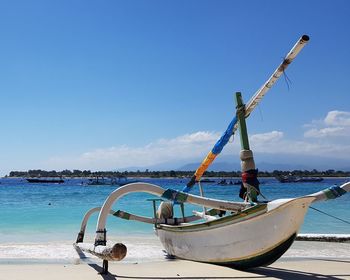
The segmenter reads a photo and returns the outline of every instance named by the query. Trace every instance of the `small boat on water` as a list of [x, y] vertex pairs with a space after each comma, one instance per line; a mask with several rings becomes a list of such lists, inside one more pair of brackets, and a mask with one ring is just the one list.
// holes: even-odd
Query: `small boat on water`
[[127, 184], [137, 182], [134, 180], [130, 180], [126, 177], [125, 176], [115, 177], [110, 177], [108, 178], [97, 176], [94, 178], [90, 178], [87, 183], [87, 185], [93, 185], [98, 186], [107, 185], [118, 186], [122, 186]]
[[[333, 186], [322, 191], [299, 197], [279, 199], [270, 201], [258, 199], [262, 195], [259, 187], [258, 170], [255, 166], [253, 153], [250, 148], [245, 118], [248, 117], [266, 93], [281, 75], [307, 42], [310, 38], [304, 34], [298, 41], [269, 79], [255, 94], [245, 106], [240, 92], [236, 92], [236, 113], [226, 130], [202, 162], [191, 179], [184, 187], [182, 191], [169, 188], [165, 189], [157, 185], [146, 183], [138, 183], [128, 184], [113, 191], [106, 199], [102, 206], [90, 209], [83, 217], [80, 229], [74, 246], [78, 251], [91, 253], [103, 260], [103, 274], [108, 273], [108, 261], [120, 261], [126, 256], [127, 248], [121, 242], [111, 246], [107, 245], [107, 231], [106, 226], [108, 215], [112, 215], [119, 218], [152, 224], [160, 240], [168, 255], [187, 260], [224, 265], [243, 270], [271, 264], [283, 255], [293, 243], [303, 222], [309, 206], [314, 202], [337, 198], [350, 191], [350, 181], [340, 186]], [[203, 175], [209, 166], [220, 153], [237, 129], [239, 129], [241, 142], [241, 187], [239, 195], [244, 201], [221, 200], [204, 196], [200, 183]], [[146, 193], [161, 197], [152, 200], [154, 217], [140, 216], [120, 210], [115, 211], [111, 208], [120, 198], [131, 193]], [[91, 214], [99, 212], [94, 243], [89, 243], [84, 242], [85, 231]], [[184, 209], [186, 203], [201, 206], [202, 212], [196, 211], [186, 217]], [[198, 183], [200, 196], [188, 193]], [[175, 216], [174, 207], [180, 206], [182, 216]], [[156, 204], [158, 200], [162, 200], [157, 210]]]
[[284, 183], [292, 183], [309, 182], [319, 182], [323, 181], [323, 178], [321, 177], [305, 177], [289, 175], [281, 175], [275, 177], [279, 182]]
[[229, 181], [225, 179], [222, 179], [222, 180], [218, 182], [218, 185], [224, 186], [229, 185], [241, 185], [242, 181], [240, 180], [232, 181], [234, 180], [229, 180]]
[[214, 183], [217, 181], [210, 179], [203, 179], [199, 182], [204, 183]]
[[26, 180], [30, 183], [50, 183], [59, 184], [64, 183], [64, 180], [61, 178], [26, 178]]

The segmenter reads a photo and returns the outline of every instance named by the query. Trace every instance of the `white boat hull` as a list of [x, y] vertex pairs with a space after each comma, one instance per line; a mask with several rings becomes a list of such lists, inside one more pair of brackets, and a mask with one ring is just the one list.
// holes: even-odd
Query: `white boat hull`
[[301, 197], [303, 198], [278, 200], [267, 203], [264, 209], [259, 209], [253, 213], [248, 212], [246, 216], [240, 214], [238, 219], [233, 216], [219, 219], [213, 222], [208, 222], [195, 225], [185, 225], [175, 226], [159, 225], [156, 229], [157, 234], [167, 253], [182, 259], [205, 262], [229, 265], [242, 269], [269, 264], [279, 258], [290, 246], [293, 242], [298, 231], [303, 222], [305, 215], [310, 204], [315, 199], [312, 197]]

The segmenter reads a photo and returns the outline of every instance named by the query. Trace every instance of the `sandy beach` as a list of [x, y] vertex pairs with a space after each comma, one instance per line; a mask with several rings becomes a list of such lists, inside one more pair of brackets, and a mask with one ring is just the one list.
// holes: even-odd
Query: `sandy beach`
[[85, 263], [75, 264], [33, 264], [35, 265], [4, 264], [0, 266], [1, 272], [0, 279], [31, 280], [36, 280], [47, 279], [54, 280], [63, 279], [68, 280], [72, 279], [76, 280], [81, 279], [87, 280], [106, 279], [184, 279], [188, 280], [191, 279], [350, 279], [350, 259], [311, 259], [295, 258], [293, 259], [282, 259], [269, 267], [257, 268], [248, 272], [240, 271], [225, 267], [214, 265], [193, 262], [180, 260], [172, 260], [150, 263], [114, 263], [110, 264], [109, 269], [110, 273], [106, 275], [101, 275], [97, 273], [101, 270], [100, 264], [89, 264]]
[[[153, 247], [160, 254], [152, 257], [142, 257], [142, 252], [134, 251], [144, 251], [144, 247], [140, 246], [131, 247], [128, 256], [122, 262], [109, 262], [109, 274], [105, 275], [98, 274], [102, 269], [102, 261], [88, 254], [79, 257], [70, 244], [69, 250], [74, 259], [65, 260], [44, 258], [40, 259], [19, 259], [18, 255], [1, 259], [0, 266], [0, 279], [29, 280], [54, 280], [59, 279], [72, 280], [82, 279], [86, 280], [105, 279], [209, 279], [350, 279], [350, 243], [319, 242], [307, 241], [296, 241], [287, 253], [281, 258], [270, 266], [253, 269], [249, 271], [241, 271], [221, 266], [175, 259], [166, 259], [160, 248]], [[63, 254], [66, 258], [69, 255]], [[25, 253], [22, 249], [20, 252]]]

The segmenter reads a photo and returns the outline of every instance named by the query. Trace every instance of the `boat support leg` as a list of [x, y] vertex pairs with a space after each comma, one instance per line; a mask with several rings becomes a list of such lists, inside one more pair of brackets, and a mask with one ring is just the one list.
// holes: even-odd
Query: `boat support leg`
[[108, 260], [103, 260], [102, 266], [102, 270], [99, 274], [103, 275], [107, 275], [108, 273]]

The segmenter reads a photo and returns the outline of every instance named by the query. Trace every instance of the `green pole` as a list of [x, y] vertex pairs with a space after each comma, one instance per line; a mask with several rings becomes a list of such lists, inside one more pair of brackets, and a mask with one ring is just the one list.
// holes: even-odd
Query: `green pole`
[[[235, 96], [237, 107], [236, 106], [236, 111], [238, 122], [239, 129], [240, 133], [241, 146], [241, 150], [246, 152], [250, 151], [249, 141], [246, 123], [245, 116], [246, 112], [245, 111], [245, 105], [243, 102], [242, 96], [240, 92], [236, 92]], [[249, 201], [256, 202], [257, 200], [257, 190], [253, 187], [248, 184], [246, 185], [244, 182], [244, 187], [247, 188], [247, 196], [249, 200]], [[250, 166], [255, 168], [255, 165], [253, 157], [249, 158], [242, 158], [242, 153], [241, 156], [241, 160], [242, 172], [248, 171], [246, 169], [250, 164]]]
[[241, 144], [241, 149], [244, 150], [250, 150], [246, 123], [245, 118], [245, 106], [243, 102], [242, 96], [240, 92], [236, 92], [235, 96], [237, 107], [237, 115], [239, 127]]

